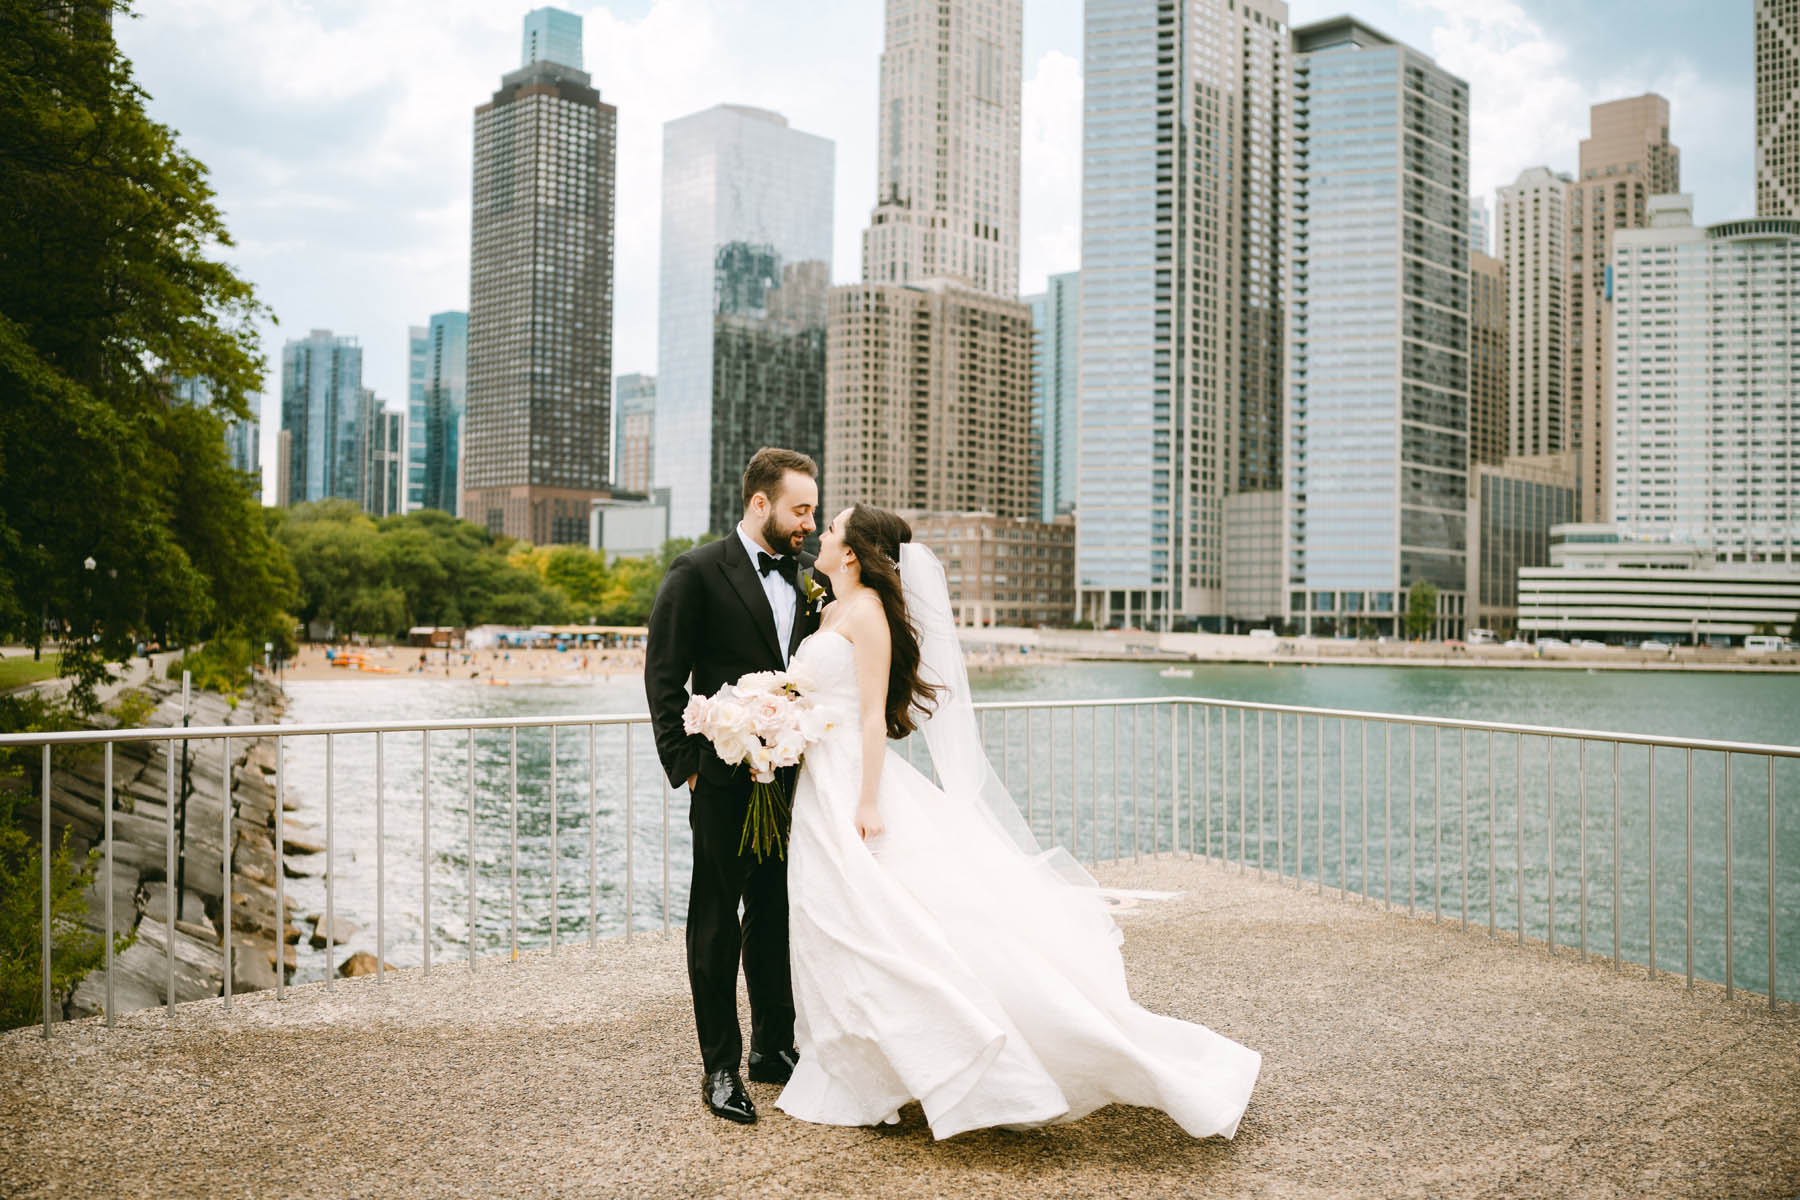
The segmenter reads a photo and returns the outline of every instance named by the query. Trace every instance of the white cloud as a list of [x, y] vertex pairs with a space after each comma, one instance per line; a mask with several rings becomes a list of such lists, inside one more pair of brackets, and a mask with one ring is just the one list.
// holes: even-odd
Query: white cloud
[[1080, 257], [1081, 157], [1083, 82], [1079, 60], [1054, 49], [1044, 54], [1022, 87], [1021, 286], [1024, 294], [1043, 290], [1048, 275], [1078, 269]]

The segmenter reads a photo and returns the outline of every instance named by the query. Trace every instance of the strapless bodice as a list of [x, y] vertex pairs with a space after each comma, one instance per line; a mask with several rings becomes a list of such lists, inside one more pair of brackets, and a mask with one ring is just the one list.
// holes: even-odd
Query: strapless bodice
[[854, 716], [858, 703], [855, 652], [851, 642], [836, 630], [820, 630], [808, 636], [795, 653], [790, 669], [799, 671], [810, 685], [814, 704], [831, 712], [841, 721]]

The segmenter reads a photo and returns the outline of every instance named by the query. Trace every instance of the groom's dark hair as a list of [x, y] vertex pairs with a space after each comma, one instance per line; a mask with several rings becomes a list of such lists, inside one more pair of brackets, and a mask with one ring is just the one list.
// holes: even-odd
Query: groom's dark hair
[[762, 492], [773, 502], [780, 495], [780, 486], [786, 473], [790, 471], [801, 473], [816, 479], [819, 470], [814, 460], [806, 454], [779, 447], [763, 447], [752, 456], [744, 471], [742, 485], [743, 505], [748, 508], [755, 494]]

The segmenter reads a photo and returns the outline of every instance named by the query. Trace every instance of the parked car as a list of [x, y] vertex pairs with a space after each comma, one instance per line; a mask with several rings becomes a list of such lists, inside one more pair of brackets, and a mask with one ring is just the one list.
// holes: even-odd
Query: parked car
[[1642, 641], [1639, 645], [1639, 649], [1647, 651], [1659, 651], [1671, 649], [1673, 645], [1654, 639], [1649, 639]]
[[1532, 643], [1523, 639], [1517, 638], [1513, 638], [1506, 641], [1503, 645], [1507, 648], [1518, 649], [1532, 649]]
[[1783, 640], [1780, 636], [1760, 635], [1750, 635], [1745, 638], [1743, 651], [1749, 653], [1758, 653], [1779, 652], [1783, 647]]
[[1598, 640], [1577, 638], [1573, 640], [1572, 644], [1575, 648], [1590, 649], [1607, 649], [1607, 644]]
[[1553, 649], [1569, 649], [1569, 643], [1554, 637], [1539, 637], [1536, 643], [1537, 648], [1542, 650]]
[[1272, 629], [1262, 628], [1249, 630], [1248, 635], [1251, 639], [1262, 640], [1275, 640], [1276, 634]]
[[1467, 633], [1467, 641], [1468, 645], [1489, 644], [1499, 641], [1493, 630], [1482, 628], [1470, 628]]

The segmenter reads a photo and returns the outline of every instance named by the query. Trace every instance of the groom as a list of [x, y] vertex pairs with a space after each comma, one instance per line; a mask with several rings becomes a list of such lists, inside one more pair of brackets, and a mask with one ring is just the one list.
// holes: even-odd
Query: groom
[[743, 519], [733, 530], [674, 559], [659, 589], [650, 616], [644, 675], [658, 752], [671, 786], [689, 788], [694, 861], [686, 928], [688, 969], [704, 1069], [702, 1096], [712, 1114], [746, 1125], [756, 1120], [755, 1107], [738, 1073], [743, 1047], [735, 1000], [740, 955], [751, 1008], [750, 1080], [785, 1084], [797, 1062], [789, 958], [786, 862], [776, 855], [759, 862], [752, 852], [737, 853], [751, 792], [751, 776], [722, 762], [704, 737], [683, 732], [683, 713], [691, 694], [708, 695], [752, 672], [783, 669], [800, 642], [818, 627], [817, 611], [804, 598], [797, 573], [813, 563], [800, 547], [816, 526], [817, 466], [810, 457], [791, 450], [764, 447], [753, 456], [742, 475]]

